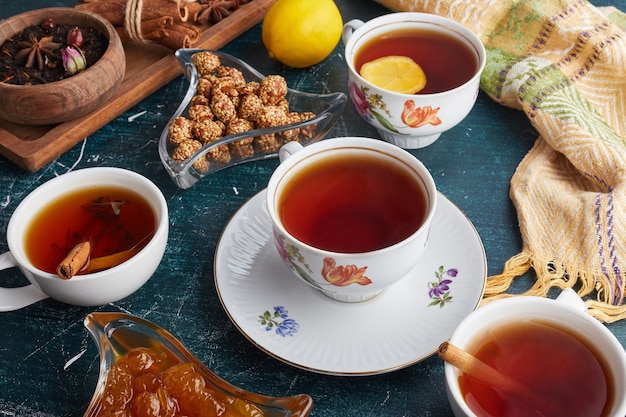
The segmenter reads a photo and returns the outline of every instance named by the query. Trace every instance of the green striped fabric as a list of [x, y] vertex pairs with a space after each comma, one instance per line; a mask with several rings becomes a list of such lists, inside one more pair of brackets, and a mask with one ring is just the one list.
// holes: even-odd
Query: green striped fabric
[[597, 8], [585, 0], [471, 0], [376, 0], [394, 11], [418, 11], [439, 14], [461, 22], [480, 36], [488, 52], [488, 62], [481, 78], [481, 89], [494, 100], [506, 106], [524, 111], [539, 135], [534, 146], [521, 162], [511, 180], [510, 196], [516, 208], [524, 245], [519, 254], [513, 254], [500, 275], [489, 277], [484, 301], [508, 296], [511, 283], [515, 278], [532, 270], [537, 278], [525, 294], [547, 296], [549, 288], [574, 288], [585, 298], [592, 315], [607, 322], [626, 318], [626, 306], [624, 302], [626, 259], [626, 68], [626, 16], [615, 8]]

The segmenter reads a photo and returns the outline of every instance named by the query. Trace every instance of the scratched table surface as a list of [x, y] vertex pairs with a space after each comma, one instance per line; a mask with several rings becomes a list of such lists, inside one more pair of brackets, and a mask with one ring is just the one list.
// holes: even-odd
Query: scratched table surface
[[[70, 306], [48, 299], [14, 312], [0, 313], [0, 416], [82, 416], [90, 400], [98, 378], [99, 362], [98, 350], [83, 326], [83, 318], [92, 311], [121, 311], [149, 319], [173, 333], [205, 364], [223, 378], [242, 388], [275, 396], [309, 393], [315, 401], [312, 415], [320, 417], [353, 416], [452, 416], [446, 397], [442, 361], [434, 356], [401, 370], [374, 376], [328, 376], [298, 369], [264, 353], [247, 340], [230, 321], [219, 300], [213, 279], [213, 258], [221, 232], [238, 209], [265, 186], [278, 160], [269, 160], [241, 165], [213, 174], [186, 191], [178, 189], [162, 167], [157, 150], [158, 137], [188, 88], [187, 80], [180, 76], [37, 172], [27, 172], [0, 158], [0, 233], [5, 236], [9, 218], [21, 200], [43, 182], [76, 169], [98, 166], [122, 167], [140, 173], [155, 182], [165, 194], [170, 210], [170, 237], [164, 257], [154, 276], [136, 293], [110, 305], [88, 308]], [[510, 177], [538, 136], [522, 113], [502, 107], [481, 93], [473, 111], [463, 122], [428, 148], [412, 151], [430, 169], [440, 191], [453, 201], [473, 222], [485, 246], [489, 274], [499, 273], [505, 261], [522, 249], [515, 210], [508, 196]], [[318, 93], [348, 90], [342, 42], [327, 60], [311, 68], [299, 70], [286, 68], [268, 57], [261, 41], [260, 24], [221, 49], [245, 60], [265, 74], [283, 74], [292, 88]], [[329, 136], [380, 136], [362, 121], [350, 103]], [[345, 21], [355, 18], [366, 20], [390, 11], [372, 2], [360, 0], [336, 0]], [[0, 19], [31, 9], [49, 6], [74, 6], [73, 1], [22, 1], [0, 0]], [[26, 281], [16, 269], [2, 271], [2, 286], [22, 286]], [[607, 326], [626, 346], [626, 321]], [[5, 237], [0, 238], [0, 252], [8, 251]], [[596, 5], [609, 5], [603, 0]]]

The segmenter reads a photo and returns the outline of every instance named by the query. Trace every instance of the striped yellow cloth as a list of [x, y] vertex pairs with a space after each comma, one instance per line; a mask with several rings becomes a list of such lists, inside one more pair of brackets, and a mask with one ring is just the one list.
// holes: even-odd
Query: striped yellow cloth
[[614, 8], [597, 8], [585, 0], [375, 0], [394, 11], [418, 11], [439, 14], [461, 22], [480, 36], [487, 50], [488, 61], [481, 79], [481, 89], [501, 104], [524, 111], [540, 135], [532, 149], [521, 162], [511, 180], [510, 196], [516, 208], [524, 244], [521, 252], [507, 261], [502, 274], [488, 278], [485, 300], [509, 296], [509, 288], [515, 278], [533, 269], [537, 279], [525, 294], [546, 296], [550, 288], [574, 287], [586, 300], [591, 314], [603, 321], [610, 322], [626, 318], [624, 298], [626, 265], [626, 90], [626, 16]]

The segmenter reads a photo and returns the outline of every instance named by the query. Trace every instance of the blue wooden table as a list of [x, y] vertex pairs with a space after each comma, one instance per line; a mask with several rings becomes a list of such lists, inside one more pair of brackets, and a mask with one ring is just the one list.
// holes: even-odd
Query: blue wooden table
[[[48, 299], [21, 310], [0, 314], [0, 416], [80, 416], [86, 410], [98, 377], [99, 352], [81, 323], [87, 313], [94, 311], [122, 311], [149, 319], [170, 331], [209, 367], [226, 380], [248, 390], [278, 396], [307, 392], [315, 401], [313, 416], [452, 416], [445, 394], [442, 361], [434, 356], [409, 367], [381, 375], [361, 377], [328, 376], [300, 370], [271, 357], [254, 346], [233, 326], [221, 305], [213, 281], [213, 256], [221, 233], [233, 214], [250, 198], [264, 188], [278, 161], [270, 160], [236, 166], [207, 177], [188, 190], [179, 190], [164, 171], [158, 156], [156, 141], [188, 87], [187, 80], [180, 76], [35, 173], [29, 173], [0, 157], [0, 234], [4, 236], [11, 213], [29, 192], [49, 179], [76, 169], [95, 166], [114, 166], [134, 170], [153, 180], [165, 194], [170, 210], [170, 238], [163, 261], [151, 280], [135, 294], [110, 305], [88, 308], [70, 306]], [[522, 246], [514, 208], [508, 196], [510, 177], [538, 136], [522, 113], [500, 106], [481, 93], [471, 115], [428, 148], [412, 151], [431, 171], [438, 188], [470, 218], [484, 242], [490, 275], [500, 273], [506, 259], [519, 252]], [[286, 68], [269, 58], [261, 41], [260, 24], [221, 49], [245, 60], [265, 74], [283, 74], [292, 88], [318, 93], [347, 91], [347, 75], [341, 42], [330, 58], [311, 68], [299, 70]], [[378, 136], [377, 132], [361, 120], [350, 102], [330, 136]], [[354, 18], [366, 20], [389, 11], [372, 2], [360, 0], [336, 0], [345, 21]], [[50, 6], [74, 6], [72, 1], [33, 0], [26, 2], [0, 0], [0, 19], [34, 8]], [[26, 280], [15, 270], [2, 271], [2, 285], [22, 286]], [[608, 326], [626, 346], [626, 321]], [[0, 238], [0, 253], [7, 250], [6, 238]], [[608, 5], [608, 0], [598, 0], [596, 5]], [[626, 8], [626, 1], [619, 0], [617, 5]], [[523, 287], [524, 278], [516, 286]]]

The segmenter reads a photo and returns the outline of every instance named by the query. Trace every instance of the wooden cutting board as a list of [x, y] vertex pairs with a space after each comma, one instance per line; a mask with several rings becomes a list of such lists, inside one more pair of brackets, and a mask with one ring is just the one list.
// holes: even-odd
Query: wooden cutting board
[[[126, 68], [124, 81], [110, 101], [91, 114], [62, 124], [41, 126], [22, 125], [0, 120], [0, 154], [26, 170], [35, 172], [100, 128], [181, 74], [182, 70], [171, 50], [157, 45], [147, 45], [125, 44]], [[218, 49], [261, 21], [269, 8], [277, 0], [255, 0], [241, 6], [229, 16], [216, 24], [203, 30], [199, 40], [193, 47], [207, 49]]]

